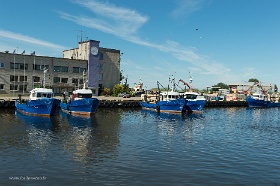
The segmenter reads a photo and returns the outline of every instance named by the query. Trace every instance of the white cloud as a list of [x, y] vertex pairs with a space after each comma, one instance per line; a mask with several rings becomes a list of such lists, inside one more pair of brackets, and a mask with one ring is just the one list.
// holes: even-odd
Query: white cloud
[[23, 35], [19, 33], [14, 33], [9, 31], [1, 30], [0, 31], [0, 38], [5, 39], [10, 39], [26, 43], [37, 45], [53, 49], [61, 52], [61, 51], [65, 49], [65, 47], [55, 44], [45, 41], [37, 39], [34, 38], [26, 35]]
[[[58, 12], [61, 18], [74, 22], [77, 24], [104, 32], [110, 34], [114, 35], [132, 43], [156, 49], [170, 54], [180, 61], [183, 61], [187, 63], [190, 63], [197, 68], [200, 69], [200, 73], [207, 74], [212, 74], [219, 75], [227, 73], [232, 70], [225, 67], [223, 64], [215, 62], [213, 59], [208, 56], [199, 54], [194, 47], [185, 47], [176, 42], [168, 40], [164, 43], [160, 44], [153, 43], [142, 39], [137, 36], [137, 32], [142, 26], [148, 22], [149, 18], [133, 10], [127, 9], [122, 7], [118, 7], [112, 4], [104, 3], [99, 2], [95, 0], [74, 0], [73, 2], [80, 5], [86, 8], [92, 12], [92, 17], [87, 16], [83, 15], [73, 15], [68, 13], [62, 12]], [[203, 0], [180, 0], [177, 7], [175, 11], [177, 16], [178, 16], [184, 12], [189, 14], [200, 9], [205, 1]]]
[[74, 0], [73, 2], [90, 10], [94, 14], [99, 18], [92, 18], [85, 16], [76, 16], [63, 12], [58, 12], [62, 18], [72, 21], [80, 25], [91, 28], [99, 30], [103, 32], [112, 34], [118, 36], [124, 37], [127, 35], [131, 35], [135, 33], [139, 28], [149, 20], [148, 16], [144, 16], [133, 10], [128, 9], [120, 7], [116, 7], [115, 5], [106, 3], [102, 3], [94, 0], [88, 1], [90, 0]]
[[172, 12], [172, 16], [176, 18], [181, 17], [185, 15], [188, 15], [194, 12], [198, 11], [204, 6], [206, 1], [204, 0], [179, 0], [177, 1], [173, 1], [176, 3], [176, 7]]

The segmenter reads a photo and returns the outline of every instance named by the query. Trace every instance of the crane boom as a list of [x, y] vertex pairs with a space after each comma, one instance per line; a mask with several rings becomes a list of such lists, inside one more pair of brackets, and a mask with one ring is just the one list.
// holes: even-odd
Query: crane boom
[[179, 82], [181, 82], [185, 85], [188, 86], [188, 87], [191, 93], [193, 91], [192, 87], [186, 82], [184, 80], [180, 79]]

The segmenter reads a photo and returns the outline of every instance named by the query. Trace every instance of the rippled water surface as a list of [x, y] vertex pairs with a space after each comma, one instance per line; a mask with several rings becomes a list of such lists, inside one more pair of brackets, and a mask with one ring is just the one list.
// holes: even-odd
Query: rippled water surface
[[82, 117], [74, 117], [58, 111], [57, 116], [51, 118], [26, 116], [18, 113], [13, 109], [0, 109], [0, 160], [1, 164], [0, 177], [0, 185], [110, 185], [280, 185], [280, 108], [260, 109], [236, 108], [207, 108], [200, 114], [171, 115], [138, 109], [119, 109], [113, 108], [107, 109], [99, 108], [96, 114], [90, 118]]

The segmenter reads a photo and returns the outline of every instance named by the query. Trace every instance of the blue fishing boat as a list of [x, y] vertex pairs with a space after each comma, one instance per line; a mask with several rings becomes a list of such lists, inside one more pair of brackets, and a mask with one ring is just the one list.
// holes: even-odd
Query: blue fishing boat
[[193, 89], [190, 84], [191, 84], [193, 80], [192, 76], [189, 76], [189, 83], [185, 82], [184, 80], [180, 79], [179, 82], [181, 82], [185, 85], [188, 86], [189, 89], [190, 90], [183, 93], [182, 92], [182, 96], [186, 99], [185, 111], [186, 110], [190, 112], [198, 111], [202, 111], [207, 102], [204, 96], [199, 94], [198, 93], [193, 91]]
[[186, 101], [185, 99], [181, 97], [180, 93], [175, 91], [175, 80], [174, 77], [171, 81], [172, 85], [171, 91], [169, 90], [165, 92], [160, 92], [160, 88], [159, 87], [160, 83], [157, 81], [158, 88], [159, 92], [160, 93], [156, 94], [155, 99], [149, 99], [148, 95], [146, 94], [141, 94], [142, 100], [140, 103], [141, 107], [144, 109], [148, 109], [155, 110], [161, 112], [177, 113], [181, 113], [185, 111], [185, 105]]
[[188, 111], [192, 112], [197, 111], [202, 111], [206, 103], [206, 101], [205, 97], [195, 92], [185, 92], [181, 94], [183, 95], [181, 96], [183, 96], [185, 100], [186, 98], [185, 110]]
[[158, 111], [162, 112], [179, 113], [185, 111], [185, 108], [184, 108], [186, 100], [184, 98], [180, 98], [180, 94], [177, 92], [163, 92], [158, 95], [158, 101], [141, 101], [140, 104], [143, 109], [149, 109]]
[[257, 86], [259, 88], [258, 91], [257, 91], [251, 95], [247, 96], [246, 101], [249, 107], [258, 107], [262, 108], [271, 107], [280, 107], [280, 100], [279, 95], [274, 93], [270, 94], [257, 82], [253, 84], [246, 92], [250, 90], [253, 86]]
[[268, 94], [264, 94], [264, 92], [260, 91], [258, 91], [254, 93], [246, 98], [247, 103], [249, 107], [258, 107], [262, 108], [269, 107], [280, 107], [279, 96], [270, 95]]
[[20, 98], [20, 99], [15, 102], [15, 106], [17, 110], [18, 111], [25, 114], [36, 115], [46, 116], [50, 116], [54, 115], [56, 111], [59, 106], [60, 100], [53, 97], [53, 93], [52, 89], [42, 88], [35, 88], [30, 91], [30, 95], [28, 100], [25, 101]]
[[[64, 99], [60, 104], [61, 110], [73, 115], [89, 115], [95, 113], [96, 110], [99, 104], [99, 100], [96, 98], [92, 98], [93, 94], [91, 89], [86, 88], [86, 82], [84, 78], [84, 82], [83, 87], [84, 88], [75, 90], [68, 100], [67, 100], [65, 95], [64, 94]], [[85, 78], [85, 72], [83, 75], [84, 75]]]

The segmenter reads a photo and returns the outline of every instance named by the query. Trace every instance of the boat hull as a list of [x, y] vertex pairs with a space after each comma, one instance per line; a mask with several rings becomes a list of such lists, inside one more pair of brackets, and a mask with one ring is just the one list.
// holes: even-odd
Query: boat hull
[[267, 101], [254, 99], [253, 98], [249, 96], [249, 97], [246, 98], [246, 101], [249, 107], [268, 107]]
[[206, 100], [187, 100], [185, 106], [185, 110], [192, 112], [193, 111], [202, 111], [206, 103]]
[[89, 115], [95, 112], [99, 104], [99, 100], [95, 98], [82, 98], [84, 99], [76, 100], [72, 100], [67, 103], [61, 102], [60, 104], [61, 110], [73, 115]]
[[186, 100], [182, 99], [178, 99], [176, 100], [164, 101], [160, 101], [156, 103], [140, 102], [141, 107], [144, 109], [156, 110], [162, 112], [179, 113], [180, 113], [185, 111], [184, 107]]
[[253, 98], [249, 96], [250, 97], [247, 97], [246, 101], [249, 107], [258, 107], [262, 108], [271, 107], [280, 107], [280, 102], [276, 102], [270, 101], [261, 100], [253, 99]]
[[33, 100], [28, 100], [24, 103], [20, 103], [19, 101], [16, 101], [15, 105], [17, 110], [18, 111], [25, 114], [35, 115], [46, 116], [51, 116], [55, 115], [55, 113], [61, 101], [55, 98], [41, 98], [43, 99]]

